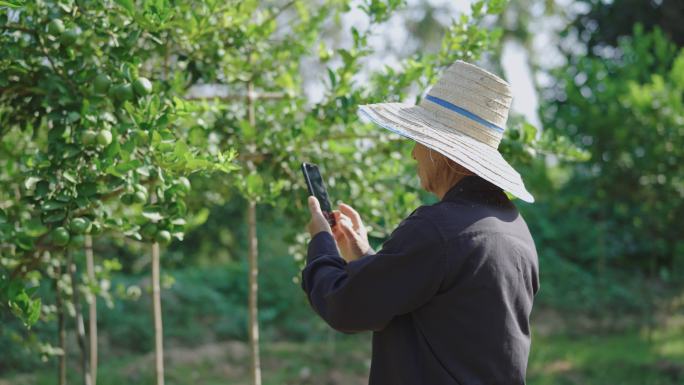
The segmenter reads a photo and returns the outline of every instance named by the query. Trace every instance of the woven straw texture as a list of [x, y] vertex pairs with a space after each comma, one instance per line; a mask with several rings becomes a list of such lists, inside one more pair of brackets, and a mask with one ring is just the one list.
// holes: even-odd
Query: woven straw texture
[[[534, 203], [534, 198], [526, 189], [519, 173], [499, 154], [498, 147], [504, 132], [482, 124], [466, 114], [457, 112], [424, 98], [418, 106], [402, 103], [383, 103], [359, 106], [359, 116], [384, 128], [420, 143], [437, 151], [485, 179], [526, 202]], [[504, 129], [512, 99], [510, 88], [507, 83], [498, 77], [472, 64], [459, 61], [446, 69], [438, 81], [427, 94], [441, 99], [473, 114], [489, 123]]]

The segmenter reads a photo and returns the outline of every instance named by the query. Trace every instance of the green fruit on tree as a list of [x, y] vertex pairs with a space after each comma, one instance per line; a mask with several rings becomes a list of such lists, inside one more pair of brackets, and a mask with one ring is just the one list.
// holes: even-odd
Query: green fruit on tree
[[135, 80], [133, 84], [133, 89], [137, 95], [142, 96], [148, 95], [152, 90], [152, 84], [147, 78], [141, 77]]
[[155, 240], [161, 244], [165, 245], [170, 243], [171, 241], [171, 234], [168, 232], [170, 231], [162, 230], [156, 234]]
[[59, 36], [64, 32], [65, 28], [65, 27], [61, 19], [53, 19], [48, 25], [48, 33], [51, 35], [55, 36]]
[[133, 203], [133, 194], [123, 194], [121, 198], [121, 202], [126, 205], [129, 205]]
[[116, 101], [121, 102], [130, 101], [134, 99], [134, 95], [132, 87], [130, 84], [124, 84], [120, 85], [116, 85], [109, 90], [109, 95]]
[[133, 202], [138, 203], [146, 203], [147, 201], [148, 196], [147, 195], [144, 191], [136, 191], [133, 195]]
[[60, 226], [54, 229], [51, 234], [53, 242], [57, 245], [60, 246], [65, 246], [69, 243], [70, 235], [66, 228]]
[[61, 33], [60, 38], [61, 43], [65, 44], [66, 45], [70, 45], [74, 43], [77, 39], [79, 35], [79, 33], [76, 29], [72, 28], [66, 30]]
[[157, 228], [156, 224], [150, 222], [150, 223], [145, 224], [141, 229], [141, 233], [145, 238], [149, 239], [153, 239], [155, 236], [157, 232]]
[[177, 180], [176, 184], [178, 188], [179, 191], [183, 193], [187, 193], [190, 191], [191, 187], [190, 181], [185, 177], [179, 177]]
[[82, 144], [86, 146], [91, 146], [95, 144], [97, 139], [97, 134], [95, 131], [91, 130], [87, 130], [82, 133], [81, 141], [82, 139]]
[[111, 80], [110, 79], [107, 75], [103, 74], [98, 74], [100, 75], [97, 75], [93, 82], [94, 90], [97, 93], [103, 94], [107, 92], [109, 89], [111, 84]]
[[69, 244], [73, 246], [83, 246], [85, 242], [85, 238], [84, 235], [79, 234], [72, 237], [71, 238]]
[[110, 99], [114, 102], [118, 101], [118, 95], [120, 85], [111, 85], [107, 93]]
[[88, 232], [90, 225], [90, 221], [86, 218], [78, 217], [80, 218], [73, 218], [69, 224], [69, 229], [70, 229], [72, 233], [78, 234], [82, 234]]
[[97, 143], [102, 146], [108, 146], [112, 141], [112, 134], [109, 130], [103, 129], [98, 132], [97, 137]]

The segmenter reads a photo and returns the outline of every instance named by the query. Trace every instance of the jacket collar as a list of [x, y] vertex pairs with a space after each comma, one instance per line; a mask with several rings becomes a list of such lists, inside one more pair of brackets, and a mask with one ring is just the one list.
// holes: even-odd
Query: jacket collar
[[451, 201], [459, 199], [473, 200], [479, 200], [486, 199], [491, 193], [504, 192], [501, 188], [482, 178], [476, 175], [469, 175], [464, 177], [447, 191], [441, 200], [442, 201]]

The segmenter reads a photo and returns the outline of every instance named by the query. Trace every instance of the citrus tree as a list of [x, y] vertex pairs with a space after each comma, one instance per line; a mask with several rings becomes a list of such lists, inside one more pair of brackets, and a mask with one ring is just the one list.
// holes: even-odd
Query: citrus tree
[[[174, 238], [182, 240], [190, 214], [183, 199], [190, 189], [189, 175], [195, 172], [229, 172], [238, 168], [232, 163], [236, 153], [229, 149], [219, 152], [189, 144], [186, 133], [178, 123], [184, 113], [177, 98], [184, 95], [189, 84], [180, 68], [169, 63], [170, 41], [174, 41], [174, 14], [167, 1], [144, 1], [139, 8], [131, 2], [66, 1], [0, 2], [0, 133], [2, 140], [0, 163], [0, 279], [0, 306], [16, 315], [29, 327], [40, 319], [58, 319], [61, 349], [42, 344], [44, 352], [60, 354], [64, 373], [65, 300], [72, 307], [82, 355], [83, 374], [86, 384], [93, 381], [88, 358], [80, 295], [99, 295], [106, 296], [106, 272], [117, 265], [114, 261], [99, 262], [96, 275], [92, 257], [92, 243], [101, 239], [121, 238], [150, 244], [158, 357], [158, 378], [163, 382], [161, 370], [161, 317], [159, 297], [159, 245], [166, 245]], [[36, 289], [46, 280], [55, 280], [55, 306], [40, 307], [44, 300], [36, 295]], [[89, 266], [90, 275], [78, 274], [83, 265]]]

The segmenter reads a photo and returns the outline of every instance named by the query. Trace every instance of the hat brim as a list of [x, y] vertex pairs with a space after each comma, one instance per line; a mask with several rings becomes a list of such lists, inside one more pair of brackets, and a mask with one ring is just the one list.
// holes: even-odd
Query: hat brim
[[[431, 112], [418, 105], [411, 105], [403, 103], [379, 103], [359, 106], [358, 115], [362, 120], [373, 123], [395, 133], [413, 140], [435, 150], [488, 181], [498, 186], [522, 200], [530, 203], [534, 203], [534, 198], [526, 189], [519, 173], [507, 162], [496, 148], [447, 127], [438, 121], [430, 117]], [[463, 124], [473, 123], [464, 120]]]

